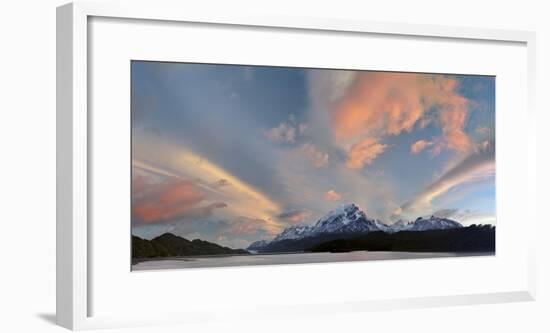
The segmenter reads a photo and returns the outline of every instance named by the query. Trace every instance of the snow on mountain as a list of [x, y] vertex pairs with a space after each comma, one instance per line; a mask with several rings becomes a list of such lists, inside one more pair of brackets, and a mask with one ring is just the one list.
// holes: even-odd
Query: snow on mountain
[[273, 239], [274, 242], [288, 239], [299, 239], [304, 238], [311, 234], [314, 228], [313, 226], [307, 225], [295, 225], [286, 228], [279, 234]]
[[271, 241], [265, 240], [259, 240], [250, 244], [247, 249], [250, 250], [255, 250], [263, 247], [269, 243]]
[[440, 218], [432, 215], [432, 216], [428, 218], [424, 218], [420, 217], [413, 222], [407, 225], [410, 226], [405, 230], [415, 231], [438, 230], [451, 229], [462, 228], [463, 226], [459, 223], [455, 221], [448, 219], [444, 218]]
[[385, 232], [394, 232], [393, 227], [393, 225], [388, 225], [377, 219], [373, 221], [374, 222], [378, 229]]
[[365, 213], [355, 203], [350, 203], [339, 206], [317, 221], [315, 225], [294, 225], [286, 228], [271, 241], [262, 240], [253, 243], [246, 249], [251, 250], [257, 250], [270, 244], [279, 242], [285, 240], [298, 240], [319, 235], [334, 234], [362, 234], [374, 231], [383, 231], [388, 233], [392, 233], [402, 231], [415, 231], [438, 230], [460, 228], [463, 226], [459, 223], [449, 219], [432, 216], [428, 218], [420, 217], [412, 223], [404, 220], [400, 220], [390, 225], [388, 225], [377, 219], [369, 219]]
[[390, 232], [396, 232], [403, 231], [407, 230], [412, 226], [413, 222], [409, 222], [402, 219], [401, 219], [396, 222], [390, 225]]
[[348, 233], [365, 233], [371, 231], [383, 230], [382, 223], [377, 224], [374, 220], [369, 220], [364, 212], [352, 203], [342, 205], [331, 211], [321, 219], [319, 219], [315, 225], [296, 225], [285, 228], [282, 232], [275, 237], [272, 242], [276, 242], [289, 239], [292, 240], [301, 239], [321, 234]]
[[312, 232], [316, 234], [325, 233], [361, 233], [380, 230], [379, 229], [374, 220], [369, 220], [366, 215], [359, 207], [352, 203], [342, 205], [330, 212], [316, 223], [312, 230]]

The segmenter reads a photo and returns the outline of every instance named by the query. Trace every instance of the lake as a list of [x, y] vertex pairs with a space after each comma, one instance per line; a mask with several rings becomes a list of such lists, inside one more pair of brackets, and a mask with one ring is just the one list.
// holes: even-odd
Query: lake
[[221, 256], [185, 257], [145, 260], [132, 265], [132, 271], [195, 268], [224, 267], [266, 265], [296, 264], [338, 262], [407, 259], [441, 258], [448, 257], [475, 256], [494, 255], [494, 253], [452, 253], [406, 252], [378, 251], [375, 252], [356, 251], [357, 252], [335, 253], [299, 253], [265, 254]]

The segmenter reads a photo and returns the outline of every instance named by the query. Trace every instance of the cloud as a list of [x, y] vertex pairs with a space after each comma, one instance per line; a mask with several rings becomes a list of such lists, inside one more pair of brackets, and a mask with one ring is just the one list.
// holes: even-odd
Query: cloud
[[281, 123], [276, 127], [272, 128], [265, 131], [265, 136], [271, 141], [277, 143], [294, 143], [296, 138], [296, 129], [290, 124], [285, 123]]
[[342, 194], [339, 193], [333, 190], [330, 190], [324, 193], [326, 194], [323, 195], [323, 199], [327, 201], [338, 201], [342, 199]]
[[417, 154], [424, 150], [427, 147], [434, 144], [432, 142], [425, 140], [418, 140], [411, 145], [410, 152], [413, 154]]
[[379, 143], [376, 139], [372, 138], [366, 138], [352, 145], [352, 146], [348, 152], [347, 157], [346, 166], [351, 169], [360, 169], [367, 165], [371, 164], [374, 159], [379, 155], [386, 149], [387, 145]]
[[490, 140], [485, 140], [480, 142], [475, 145], [475, 150], [479, 153], [484, 153], [491, 150], [492, 149], [494, 149]]
[[434, 216], [442, 218], [450, 218], [456, 215], [459, 211], [458, 209], [454, 208], [444, 208], [446, 209], [441, 209], [434, 212], [433, 213]]
[[451, 105], [449, 110], [440, 113], [440, 120], [444, 138], [449, 149], [462, 152], [467, 151], [470, 146], [470, 139], [464, 131], [464, 127], [468, 113], [466, 106], [466, 99], [465, 99], [456, 95], [449, 98], [452, 100], [456, 100]]
[[325, 105], [337, 102], [342, 98], [353, 84], [359, 73], [355, 71], [337, 70], [332, 70], [328, 71], [324, 70], [310, 70], [308, 73], [308, 85], [309, 89], [308, 93], [311, 100], [314, 104], [314, 108], [320, 108]]
[[311, 143], [307, 143], [302, 146], [300, 150], [303, 152], [305, 157], [312, 163], [314, 167], [319, 168], [327, 166], [329, 162], [329, 154], [325, 152], [319, 150], [316, 146]]
[[222, 187], [230, 185], [229, 181], [227, 179], [221, 178], [213, 183], [212, 186], [217, 187]]
[[131, 186], [132, 194], [133, 195], [138, 195], [144, 191], [147, 187], [148, 186], [147, 181], [145, 177], [141, 175], [137, 175], [132, 178]]
[[480, 212], [475, 210], [467, 209], [462, 210], [454, 208], [446, 208], [434, 212], [433, 215], [439, 217], [444, 218], [448, 218], [457, 221], [466, 226], [472, 224], [495, 224], [496, 220], [494, 214], [489, 214]]
[[228, 227], [227, 234], [234, 236], [238, 236], [245, 237], [249, 235], [266, 234], [269, 232], [265, 229], [266, 221], [261, 219], [250, 218], [248, 217], [240, 216], [235, 218], [228, 223]]
[[149, 186], [149, 188], [142, 190], [142, 195], [134, 200], [132, 210], [133, 221], [137, 223], [160, 223], [174, 220], [192, 218], [202, 218], [210, 216], [215, 209], [228, 207], [225, 203], [217, 202], [202, 206], [198, 205], [204, 201], [205, 196], [200, 190], [192, 181], [174, 178], [170, 178], [162, 182]]
[[416, 214], [431, 209], [431, 204], [433, 200], [449, 191], [450, 189], [462, 184], [484, 180], [494, 175], [495, 171], [495, 156], [494, 145], [487, 141], [484, 149], [475, 150], [463, 160], [448, 171], [406, 203], [399, 208], [399, 213], [406, 214]]
[[272, 142], [277, 143], [283, 143], [290, 144], [295, 143], [299, 136], [303, 136], [305, 133], [308, 127], [305, 123], [297, 123], [295, 116], [293, 114], [289, 114], [287, 122], [281, 122], [278, 126], [268, 129], [264, 131], [265, 136]]
[[301, 209], [295, 209], [297, 210], [293, 210], [285, 212], [284, 212], [278, 215], [278, 218], [284, 221], [294, 223], [299, 223], [303, 222], [309, 218], [310, 218], [312, 214], [310, 211]]
[[187, 214], [187, 218], [191, 217], [198, 218], [202, 218], [207, 217], [212, 215], [214, 210], [217, 209], [223, 208], [227, 208], [229, 206], [225, 203], [221, 202], [215, 202], [204, 206], [195, 208], [194, 210], [190, 212], [192, 214]]
[[[138, 168], [149, 174], [153, 174], [163, 178], [169, 177], [183, 179], [192, 180], [196, 188], [200, 189], [207, 197], [204, 201], [208, 203], [217, 202], [224, 202], [229, 206], [223, 210], [223, 215], [247, 216], [267, 221], [267, 227], [272, 231], [280, 231], [283, 226], [274, 219], [269, 219], [283, 211], [278, 203], [258, 189], [221, 166], [183, 146], [168, 143], [149, 136], [150, 137], [136, 137], [133, 141], [133, 148], [136, 153], [133, 162], [133, 167]], [[225, 179], [230, 186], [221, 187], [212, 185], [221, 179]], [[147, 162], [144, 162], [145, 158], [141, 157], [145, 152]], [[155, 161], [155, 165], [151, 165], [150, 160]]]
[[334, 136], [337, 141], [344, 142], [355, 141], [367, 137], [379, 138], [389, 135], [398, 135], [403, 132], [410, 132], [416, 124], [424, 126], [431, 122], [437, 122], [441, 129], [441, 136], [445, 148], [463, 152], [467, 150], [470, 144], [469, 138], [464, 131], [464, 127], [468, 114], [468, 100], [458, 93], [458, 83], [455, 79], [439, 75], [407, 73], [367, 72], [359, 75], [348, 87], [346, 92], [341, 99], [331, 110], [331, 123]]

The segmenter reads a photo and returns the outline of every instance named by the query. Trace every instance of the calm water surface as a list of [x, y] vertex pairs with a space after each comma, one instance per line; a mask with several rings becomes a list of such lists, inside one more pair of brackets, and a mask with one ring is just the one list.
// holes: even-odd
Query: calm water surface
[[248, 266], [253, 265], [270, 265], [293, 264], [334, 262], [364, 261], [375, 260], [406, 259], [437, 258], [448, 257], [473, 256], [495, 255], [492, 253], [439, 253], [417, 252], [389, 252], [379, 251], [375, 252], [357, 251], [358, 252], [335, 253], [300, 253], [278, 254], [239, 255], [231, 256], [191, 257], [174, 258], [155, 260], [146, 260], [133, 265], [131, 270], [157, 270], [172, 269], [195, 268], [218, 267]]

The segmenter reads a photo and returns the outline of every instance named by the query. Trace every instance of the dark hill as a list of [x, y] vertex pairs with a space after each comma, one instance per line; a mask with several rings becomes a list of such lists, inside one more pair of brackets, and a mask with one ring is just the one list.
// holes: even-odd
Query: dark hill
[[203, 240], [196, 239], [192, 241], [183, 238], [170, 233], [165, 233], [149, 241], [136, 236], [132, 236], [132, 257], [135, 258], [173, 257], [180, 256], [216, 255], [237, 254], [248, 254], [247, 250], [237, 249], [233, 249]]

